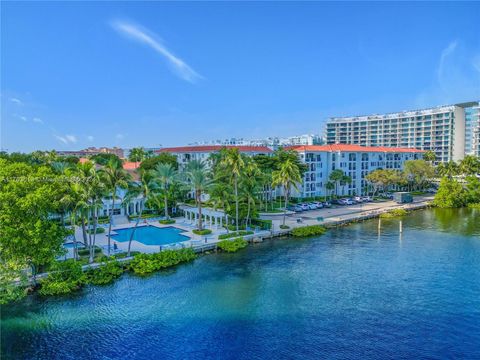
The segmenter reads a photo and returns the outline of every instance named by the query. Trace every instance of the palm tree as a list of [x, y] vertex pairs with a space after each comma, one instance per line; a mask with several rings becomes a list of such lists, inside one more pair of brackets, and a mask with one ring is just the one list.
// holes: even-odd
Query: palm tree
[[282, 186], [284, 194], [285, 205], [283, 221], [283, 226], [285, 226], [286, 215], [288, 203], [290, 192], [292, 187], [298, 190], [298, 186], [297, 184], [301, 182], [301, 174], [297, 164], [296, 164], [290, 160], [292, 159], [288, 159], [281, 163], [278, 170], [273, 171], [272, 176], [273, 182], [272, 186]]
[[246, 224], [249, 223], [252, 206], [255, 207], [258, 201], [257, 195], [259, 191], [259, 184], [258, 180], [260, 176], [260, 172], [256, 163], [250, 160], [246, 163], [245, 170], [240, 182], [240, 190], [243, 200], [247, 202], [247, 207]]
[[159, 163], [155, 169], [155, 173], [159, 180], [162, 186], [164, 193], [164, 205], [165, 215], [166, 219], [169, 219], [168, 208], [168, 193], [169, 187], [178, 177], [177, 171], [175, 169], [171, 164], [165, 163]]
[[342, 186], [342, 192], [345, 193], [345, 185], [351, 184], [352, 182], [352, 178], [350, 176], [344, 175], [340, 181], [340, 182]]
[[128, 246], [127, 256], [130, 256], [131, 248], [131, 244], [133, 240], [135, 232], [138, 226], [143, 213], [144, 208], [144, 204], [151, 199], [152, 190], [153, 191], [157, 188], [157, 184], [156, 180], [151, 172], [147, 171], [140, 171], [140, 180], [137, 182], [131, 182], [128, 184], [127, 193], [123, 200], [125, 204], [129, 204], [131, 200], [136, 198], [140, 196], [143, 198], [143, 202], [140, 202], [140, 212], [137, 217], [135, 225], [132, 230], [130, 236]]
[[325, 187], [327, 191], [327, 195], [329, 191], [330, 192], [335, 189], [335, 185], [332, 181], [328, 181], [325, 186]]
[[236, 230], [239, 231], [239, 208], [238, 185], [239, 179], [245, 166], [245, 162], [242, 155], [237, 148], [233, 148], [225, 150], [225, 155], [221, 161], [221, 163], [226, 169], [230, 175], [233, 181], [235, 198], [235, 210]]
[[185, 173], [186, 181], [194, 193], [195, 201], [198, 211], [198, 230], [203, 230], [202, 211], [202, 205], [201, 196], [213, 183], [211, 178], [210, 173], [206, 168], [205, 164], [201, 161], [193, 160], [186, 166]]
[[439, 175], [443, 177], [444, 176], [451, 178], [454, 176], [458, 175], [459, 171], [459, 167], [454, 161], [450, 161], [445, 163], [441, 163], [437, 166], [436, 170], [438, 174]]
[[436, 155], [434, 151], [430, 150], [427, 150], [423, 155], [423, 159], [428, 162], [432, 164], [434, 163], [436, 159]]
[[146, 158], [147, 154], [142, 146], [138, 148], [135, 148], [131, 149], [128, 159], [129, 161], [139, 163], [137, 162], [141, 162]]
[[332, 171], [328, 179], [334, 183], [335, 195], [337, 198], [338, 194], [338, 183], [342, 180], [344, 176], [344, 172], [343, 171], [339, 169], [336, 169]]
[[467, 175], [475, 175], [480, 173], [480, 158], [472, 155], [467, 155], [461, 161], [459, 167], [462, 174]]
[[117, 190], [121, 188], [127, 188], [129, 181], [131, 177], [123, 168], [121, 162], [111, 159], [107, 164], [102, 170], [102, 175], [103, 181], [105, 185], [111, 196], [112, 201], [112, 205], [109, 214], [108, 243], [108, 248], [107, 253], [109, 257], [110, 254], [110, 250], [111, 234], [113, 215], [115, 205], [115, 201], [117, 197]]
[[228, 224], [228, 213], [230, 209], [231, 200], [232, 196], [232, 190], [230, 185], [223, 182], [216, 182], [209, 188], [210, 200], [212, 201], [215, 211], [218, 208], [222, 209], [224, 213], [226, 229], [228, 234], [229, 231]]

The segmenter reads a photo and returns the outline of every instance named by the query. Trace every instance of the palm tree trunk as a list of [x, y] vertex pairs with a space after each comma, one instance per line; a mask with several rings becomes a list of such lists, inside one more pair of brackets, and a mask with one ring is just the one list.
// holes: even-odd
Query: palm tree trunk
[[236, 211], [236, 230], [238, 233], [239, 227], [239, 206], [238, 201], [239, 203], [238, 196], [238, 189], [237, 178], [235, 175], [235, 182], [234, 180], [235, 188], [235, 193]]
[[286, 218], [287, 207], [288, 199], [288, 191], [286, 187], [285, 190], [285, 200], [284, 198], [285, 202], [284, 212], [283, 221], [283, 226], [285, 226]]
[[167, 192], [165, 191], [167, 191], [165, 188], [164, 203], [165, 211], [165, 215], [166, 219], [169, 219], [168, 208], [168, 203]]
[[143, 206], [140, 206], [140, 213], [138, 217], [134, 227], [130, 236], [128, 246], [127, 257], [131, 256], [130, 255], [131, 249], [131, 245], [134, 235], [135, 232], [139, 224], [143, 211]]
[[98, 220], [96, 213], [96, 211], [94, 208], [93, 213], [93, 237], [90, 250], [89, 263], [92, 263], [94, 259], [96, 237], [96, 235]]
[[198, 229], [201, 230], [203, 229], [202, 213], [201, 198], [201, 191], [200, 193], [197, 189], [196, 200], [197, 200], [198, 216]]
[[108, 240], [108, 246], [107, 255], [110, 256], [111, 235], [112, 224], [114, 208], [115, 204], [116, 190], [114, 190], [112, 196], [112, 206], [111, 211], [109, 215], [109, 221]]

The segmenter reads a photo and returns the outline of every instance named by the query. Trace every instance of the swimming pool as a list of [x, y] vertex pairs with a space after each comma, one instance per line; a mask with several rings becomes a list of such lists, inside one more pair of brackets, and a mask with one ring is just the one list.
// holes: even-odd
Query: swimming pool
[[[69, 243], [64, 243], [63, 246], [68, 249], [72, 248], [72, 250], [75, 246], [76, 245], [72, 242], [67, 242]], [[85, 247], [83, 243], [81, 242], [77, 242], [77, 248], [81, 248]]]
[[[158, 228], [154, 226], [141, 226], [136, 229], [134, 236], [134, 240], [135, 240], [146, 245], [162, 245], [186, 241], [191, 239], [187, 236], [179, 234], [184, 231], [174, 227], [168, 227]], [[112, 239], [119, 242], [128, 242], [131, 236], [132, 228], [128, 228], [124, 229], [119, 229], [114, 231], [118, 234], [112, 235]]]

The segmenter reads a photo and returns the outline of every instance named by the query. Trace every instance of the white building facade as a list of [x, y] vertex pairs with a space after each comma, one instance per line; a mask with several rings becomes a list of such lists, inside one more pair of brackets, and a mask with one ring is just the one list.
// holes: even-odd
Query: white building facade
[[365, 146], [377, 146], [414, 148], [424, 150], [432, 150], [437, 155], [437, 162], [458, 161], [468, 154], [474, 154], [480, 152], [480, 137], [479, 101], [471, 102], [419, 110], [385, 114], [377, 114], [365, 116], [330, 118], [326, 125], [326, 138], [327, 144], [353, 144]]
[[364, 177], [375, 169], [391, 169], [402, 170], [405, 161], [410, 160], [422, 159], [424, 151], [415, 149], [401, 148], [373, 147], [364, 147], [357, 145], [324, 145], [322, 146], [301, 146], [289, 148], [299, 153], [300, 160], [307, 165], [308, 169], [304, 175], [303, 182], [299, 187], [299, 191], [291, 195], [297, 197], [307, 198], [327, 195], [326, 185], [329, 181], [329, 177], [333, 170], [339, 169], [352, 179], [352, 183], [337, 187], [338, 195], [364, 195], [367, 191], [367, 182]]

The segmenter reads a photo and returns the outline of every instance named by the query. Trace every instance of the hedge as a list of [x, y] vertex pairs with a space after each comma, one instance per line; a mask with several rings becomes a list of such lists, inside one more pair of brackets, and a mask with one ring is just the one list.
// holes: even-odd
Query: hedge
[[98, 285], [103, 285], [111, 283], [117, 278], [123, 274], [124, 270], [122, 265], [118, 262], [112, 258], [112, 259], [103, 262], [101, 266], [95, 269], [89, 269], [86, 273], [87, 282], [91, 284]]
[[175, 220], [171, 219], [162, 219], [164, 220], [159, 220], [159, 223], [164, 225], [173, 224], [175, 223]]
[[[95, 234], [105, 233], [105, 228], [101, 227], [97, 227], [95, 231], [97, 233]], [[92, 229], [87, 230], [88, 234], [93, 234], [94, 232], [92, 227]]]
[[212, 233], [213, 232], [209, 229], [203, 229], [201, 230], [196, 229], [192, 230], [193, 233], [197, 235], [207, 235]]
[[[78, 250], [78, 255], [81, 256], [85, 256], [90, 254], [90, 250], [87, 248], [83, 248]], [[102, 249], [96, 246], [94, 249], [94, 254], [100, 253]]]
[[134, 257], [134, 259], [130, 262], [129, 267], [135, 274], [143, 276], [158, 270], [176, 265], [180, 263], [195, 260], [196, 255], [193, 249], [187, 248], [188, 249], [172, 250], [166, 250], [158, 253], [150, 254], [140, 254]]
[[398, 209], [394, 209], [389, 211], [385, 213], [380, 214], [380, 218], [391, 218], [403, 216], [407, 215], [409, 213], [404, 209], [400, 208]]
[[323, 226], [319, 225], [313, 225], [311, 226], [301, 227], [293, 229], [291, 234], [295, 237], [303, 237], [319, 235], [323, 235], [326, 231], [326, 230]]
[[288, 229], [291, 228], [287, 225], [282, 225], [284, 224], [280, 225], [280, 229]]
[[218, 248], [226, 252], [234, 252], [238, 251], [238, 250], [246, 247], [248, 243], [247, 242], [247, 241], [240, 237], [234, 240], [224, 240], [217, 243]]
[[86, 282], [86, 277], [79, 262], [76, 262], [72, 259], [61, 262], [55, 262], [52, 266], [51, 271], [48, 276], [40, 281], [41, 286], [39, 292], [42, 295], [58, 295], [70, 293], [81, 288]]
[[218, 238], [219, 239], [226, 239], [234, 237], [249, 235], [255, 233], [252, 231], [240, 231], [236, 232], [233, 232], [219, 235]]

